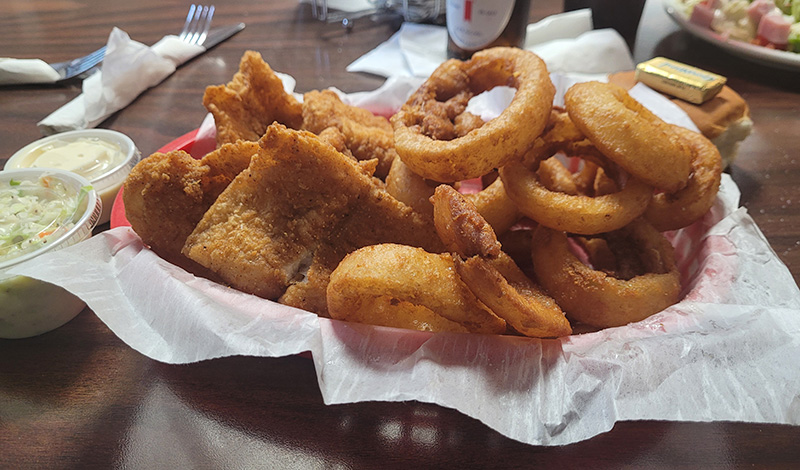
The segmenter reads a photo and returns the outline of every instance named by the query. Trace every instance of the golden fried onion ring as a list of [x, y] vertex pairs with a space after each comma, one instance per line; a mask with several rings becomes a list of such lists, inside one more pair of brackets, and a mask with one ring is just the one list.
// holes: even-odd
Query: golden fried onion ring
[[614, 84], [597, 82], [585, 82], [573, 85], [565, 94], [565, 104], [567, 112], [577, 128], [606, 156], [637, 178], [654, 187], [670, 192], [677, 191], [686, 185], [691, 169], [691, 153], [678, 135], [668, 125], [633, 98], [622, 88]]
[[454, 260], [450, 254], [435, 254], [416, 247], [394, 244], [369, 245], [348, 254], [331, 274], [327, 290], [328, 311], [332, 318], [342, 320], [430, 331], [464, 331], [458, 325], [467, 331], [475, 333], [500, 334], [506, 331], [505, 321], [496, 316], [480, 303], [455, 272]]
[[[498, 170], [507, 196], [514, 202], [521, 213], [539, 223], [555, 229], [582, 234], [597, 234], [621, 228], [643, 213], [652, 195], [652, 188], [634, 178], [630, 178], [602, 154], [581, 132], [563, 109], [555, 107], [551, 111], [545, 132], [536, 139], [531, 149], [520, 159], [509, 163]], [[573, 175], [554, 155], [560, 155], [583, 160], [583, 168]], [[608, 174], [602, 167], [608, 168], [616, 177], [614, 181], [608, 181]]]
[[564, 310], [570, 319], [601, 328], [619, 326], [642, 320], [678, 302], [681, 287], [679, 273], [675, 264], [673, 248], [664, 236], [643, 219], [638, 219], [615, 234], [627, 238], [640, 256], [639, 262], [649, 271], [626, 279], [620, 279], [602, 271], [596, 270], [580, 261], [570, 250], [567, 233], [542, 226], [537, 227], [532, 243], [532, 260], [537, 279]]
[[[516, 48], [498, 47], [479, 51], [468, 61], [449, 60], [441, 64], [391, 119], [395, 133], [395, 148], [401, 159], [416, 173], [426, 178], [441, 182], [452, 182], [479, 177], [519, 156], [527, 150], [546, 125], [555, 92], [544, 62], [533, 53]], [[431, 116], [429, 108], [467, 91], [470, 97], [496, 86], [511, 86], [517, 90], [510, 104], [498, 117], [460, 137], [449, 140], [439, 140], [425, 133], [426, 122]], [[519, 130], [524, 123], [524, 132]]]
[[654, 195], [644, 215], [647, 220], [659, 231], [675, 230], [689, 225], [703, 217], [713, 205], [720, 185], [722, 166], [721, 156], [716, 146], [701, 134], [692, 131], [678, 126], [673, 126], [674, 131], [686, 140], [693, 154], [692, 165], [692, 172], [686, 187], [674, 193], [659, 193]]
[[634, 178], [628, 178], [624, 186], [620, 191], [595, 197], [581, 194], [568, 194], [551, 190], [541, 183], [535, 170], [530, 170], [520, 162], [516, 161], [508, 164], [500, 169], [500, 176], [504, 183], [506, 192], [523, 214], [543, 225], [558, 230], [587, 235], [611, 231], [625, 226], [644, 212], [652, 195], [652, 188]]

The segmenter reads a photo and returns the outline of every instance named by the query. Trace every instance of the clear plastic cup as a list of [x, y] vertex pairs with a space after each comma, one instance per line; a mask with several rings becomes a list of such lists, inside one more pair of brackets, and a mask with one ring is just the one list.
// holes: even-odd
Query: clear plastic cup
[[[0, 208], [0, 304], [0, 338], [24, 338], [38, 335], [62, 326], [76, 316], [85, 306], [84, 302], [59, 286], [24, 276], [8, 274], [8, 270], [46, 253], [73, 245], [90, 237], [102, 213], [102, 202], [96, 190], [92, 189], [88, 180], [71, 172], [51, 169], [0, 170], [0, 196], [4, 207]], [[22, 230], [18, 227], [28, 225], [16, 223], [18, 219], [34, 220], [29, 229]], [[49, 213], [37, 221], [37, 210]], [[52, 207], [62, 207], [59, 213]], [[38, 187], [28, 183], [39, 182]], [[46, 212], [40, 207], [50, 207]], [[57, 212], [58, 216], [50, 217]]]

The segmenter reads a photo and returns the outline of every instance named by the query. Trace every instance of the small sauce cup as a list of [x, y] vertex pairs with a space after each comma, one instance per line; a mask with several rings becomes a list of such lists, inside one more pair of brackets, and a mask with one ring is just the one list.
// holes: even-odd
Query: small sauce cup
[[116, 131], [105, 129], [88, 129], [60, 133], [37, 140], [15, 152], [6, 163], [4, 170], [31, 168], [51, 168], [69, 171], [76, 173], [90, 181], [102, 200], [104, 209], [98, 224], [103, 224], [109, 221], [114, 199], [126, 177], [141, 158], [141, 154], [131, 139], [125, 135]]
[[71, 172], [51, 169], [0, 170], [0, 338], [24, 338], [38, 335], [62, 326], [83, 310], [85, 303], [59, 286], [24, 276], [9, 274], [8, 270], [45, 253], [67, 247], [89, 238], [102, 213], [102, 201], [88, 180]]

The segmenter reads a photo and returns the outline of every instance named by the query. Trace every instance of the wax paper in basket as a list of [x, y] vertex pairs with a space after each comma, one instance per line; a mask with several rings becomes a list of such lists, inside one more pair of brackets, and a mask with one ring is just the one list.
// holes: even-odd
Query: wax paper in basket
[[[415, 332], [340, 322], [248, 295], [192, 275], [158, 258], [129, 228], [116, 228], [75, 246], [48, 254], [18, 268], [16, 272], [59, 284], [84, 299], [100, 319], [128, 345], [152, 359], [169, 363], [188, 363], [231, 355], [280, 357], [311, 351], [325, 403], [419, 400], [457, 409], [511, 438], [535, 445], [562, 445], [586, 439], [611, 429], [616, 421], [645, 419], [699, 421], [719, 420], [800, 424], [800, 296], [797, 285], [744, 208], [739, 208], [739, 190], [728, 175], [723, 175], [721, 191], [713, 209], [698, 223], [669, 235], [676, 250], [686, 292], [681, 302], [639, 323], [552, 340], [499, 336]], [[345, 98], [373, 107], [400, 97], [414, 86], [398, 78], [372, 93], [349, 95]], [[653, 109], [665, 99], [644, 89], [634, 92]], [[667, 104], [658, 112], [668, 119], [683, 122], [685, 117]], [[569, 77], [554, 76], [554, 81], [561, 89], [573, 81]]]

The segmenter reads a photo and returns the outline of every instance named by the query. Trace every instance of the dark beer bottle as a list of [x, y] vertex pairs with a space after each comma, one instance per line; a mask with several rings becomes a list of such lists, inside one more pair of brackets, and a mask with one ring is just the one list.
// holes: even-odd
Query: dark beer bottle
[[476, 51], [490, 47], [499, 46], [507, 46], [522, 47], [524, 43], [530, 8], [530, 0], [446, 0], [446, 20], [448, 32], [448, 58], [467, 59]]

